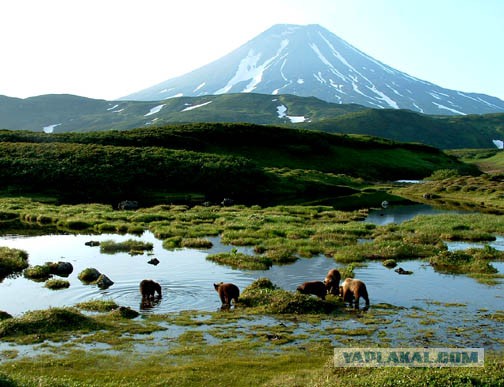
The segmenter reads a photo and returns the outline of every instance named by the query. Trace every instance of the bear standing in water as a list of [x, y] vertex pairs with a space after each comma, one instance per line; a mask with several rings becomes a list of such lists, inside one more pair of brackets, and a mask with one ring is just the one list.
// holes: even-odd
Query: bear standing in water
[[325, 297], [327, 292], [326, 287], [324, 283], [320, 281], [313, 281], [309, 282], [306, 282], [297, 287], [297, 291], [304, 294], [312, 294], [317, 296], [323, 300], [325, 300]]
[[235, 306], [238, 301], [239, 296], [240, 292], [238, 287], [231, 283], [225, 283], [221, 282], [218, 284], [214, 284], [214, 288], [218, 293], [223, 306], [230, 306], [232, 300], [234, 300]]
[[161, 298], [162, 294], [161, 288], [160, 284], [152, 280], [148, 280], [146, 279], [141, 281], [140, 286], [140, 290], [142, 297], [143, 300], [153, 300], [154, 298], [155, 293], [157, 292], [159, 298]]
[[359, 308], [359, 301], [361, 296], [366, 302], [366, 307], [369, 306], [369, 298], [366, 286], [361, 280], [349, 278], [346, 278], [340, 287], [340, 295], [343, 299], [344, 302], [347, 302], [351, 305], [354, 300], [355, 302], [355, 308]]
[[327, 274], [324, 283], [326, 287], [327, 291], [328, 294], [337, 295], [339, 295], [339, 284], [341, 277], [341, 276], [340, 272], [336, 269], [331, 269]]

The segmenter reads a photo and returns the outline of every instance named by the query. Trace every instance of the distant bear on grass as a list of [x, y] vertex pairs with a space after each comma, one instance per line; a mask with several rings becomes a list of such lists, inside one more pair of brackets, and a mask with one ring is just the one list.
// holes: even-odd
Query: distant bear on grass
[[161, 298], [162, 294], [161, 288], [160, 284], [152, 280], [146, 279], [141, 281], [140, 286], [140, 291], [142, 295], [142, 299], [145, 300], [153, 300], [154, 298], [155, 293], [157, 292], [159, 298]]
[[235, 305], [238, 301], [240, 292], [239, 288], [235, 285], [231, 283], [225, 283], [221, 282], [217, 284], [214, 283], [214, 288], [219, 295], [221, 301], [223, 306], [229, 306], [232, 300], [234, 300]]
[[344, 302], [348, 302], [352, 306], [352, 302], [355, 302], [355, 308], [359, 308], [359, 301], [361, 296], [365, 301], [367, 306], [369, 306], [369, 298], [366, 286], [361, 280], [349, 278], [346, 278], [340, 287], [340, 295], [343, 299]]
[[336, 269], [333, 269], [329, 270], [324, 281], [326, 288], [328, 294], [337, 295], [339, 295], [339, 284], [341, 277], [341, 276], [340, 272]]
[[327, 293], [326, 286], [323, 282], [319, 281], [309, 281], [311, 282], [306, 282], [297, 287], [297, 291], [304, 294], [310, 294], [315, 295], [324, 300]]

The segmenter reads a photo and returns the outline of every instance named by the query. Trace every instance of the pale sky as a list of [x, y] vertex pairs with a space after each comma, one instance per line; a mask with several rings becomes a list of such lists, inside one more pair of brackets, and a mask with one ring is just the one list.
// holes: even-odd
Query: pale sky
[[504, 0], [204, 0], [175, 1], [165, 0], [0, 0], [0, 95], [24, 98], [41, 94], [66, 93], [93, 98], [113, 100], [191, 71], [225, 55], [276, 24], [319, 24], [377, 60], [416, 77], [450, 89], [488, 94], [504, 99]]

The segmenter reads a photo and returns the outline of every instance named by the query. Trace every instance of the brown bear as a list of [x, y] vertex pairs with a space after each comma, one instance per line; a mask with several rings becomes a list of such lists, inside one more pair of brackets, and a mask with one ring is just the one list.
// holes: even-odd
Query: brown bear
[[315, 295], [324, 300], [327, 293], [326, 287], [324, 283], [320, 281], [309, 281], [311, 282], [306, 282], [297, 287], [297, 291], [304, 294], [310, 294]]
[[337, 295], [339, 294], [339, 284], [341, 277], [341, 276], [340, 272], [336, 269], [333, 269], [329, 270], [324, 281], [325, 286], [328, 294]]
[[235, 305], [238, 301], [240, 292], [239, 288], [235, 285], [231, 283], [226, 283], [221, 282], [217, 284], [214, 282], [214, 288], [219, 295], [222, 305], [229, 306], [232, 300], [234, 300]]
[[355, 302], [355, 308], [359, 308], [359, 301], [361, 296], [365, 301], [367, 306], [369, 306], [369, 299], [367, 289], [365, 284], [361, 280], [349, 278], [346, 278], [345, 280], [339, 288], [340, 290], [340, 295], [343, 299], [344, 302], [347, 302], [351, 305], [354, 300]]
[[161, 298], [162, 294], [161, 288], [160, 284], [154, 281], [149, 279], [146, 279], [141, 281], [140, 286], [140, 290], [142, 297], [142, 299], [147, 300], [153, 300], [154, 298], [155, 293], [157, 292], [159, 298]]

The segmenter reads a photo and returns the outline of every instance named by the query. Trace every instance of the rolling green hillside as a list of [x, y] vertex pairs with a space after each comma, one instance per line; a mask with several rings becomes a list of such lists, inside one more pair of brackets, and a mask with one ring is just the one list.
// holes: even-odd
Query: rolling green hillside
[[364, 136], [336, 135], [321, 132], [247, 124], [187, 124], [120, 131], [50, 134], [21, 131], [0, 131], [0, 179], [3, 189], [12, 192], [46, 192], [65, 196], [66, 200], [117, 200], [121, 198], [173, 194], [192, 194], [209, 198], [232, 196], [243, 200], [260, 202], [275, 197], [336, 197], [357, 192], [363, 184], [362, 179], [375, 181], [423, 178], [438, 169], [457, 169], [463, 174], [479, 173], [474, 166], [464, 164], [434, 148], [418, 144], [405, 144]]
[[264, 125], [272, 125], [339, 133], [365, 134], [403, 142], [415, 142], [427, 144], [441, 149], [484, 148], [494, 147], [493, 140], [504, 140], [504, 113], [496, 114], [461, 116], [431, 116], [404, 110], [372, 109], [357, 105], [344, 105], [325, 102], [313, 97], [300, 97], [289, 95], [238, 94], [226, 94], [217, 96], [183, 97], [151, 102], [96, 100], [68, 95], [47, 95], [23, 99], [0, 97], [0, 128], [41, 132], [45, 130], [55, 133], [105, 131], [161, 126], [177, 123], [222, 122], [234, 123], [243, 122]]
[[67, 132], [84, 132], [117, 129], [129, 129], [171, 123], [206, 122], [245, 122], [261, 124], [286, 124], [291, 121], [286, 117], [280, 118], [277, 108], [282, 105], [286, 106], [289, 115], [307, 115], [316, 119], [332, 117], [365, 109], [358, 105], [347, 105], [331, 104], [315, 98], [307, 98], [288, 95], [275, 96], [258, 94], [226, 94], [217, 96], [191, 97], [181, 97], [152, 102], [130, 101], [113, 101], [97, 100], [71, 95], [46, 95], [22, 99], [0, 96], [0, 128], [18, 130], [42, 131], [46, 126], [57, 125], [53, 129], [54, 133]]
[[362, 111], [343, 115], [329, 119], [308, 123], [304, 126], [308, 129], [315, 129], [335, 133], [347, 133], [372, 135], [407, 142], [418, 142], [444, 149], [475, 148], [488, 148], [493, 146], [492, 140], [504, 138], [504, 114], [473, 115], [467, 116], [430, 116], [403, 110], [385, 110], [370, 109]]

